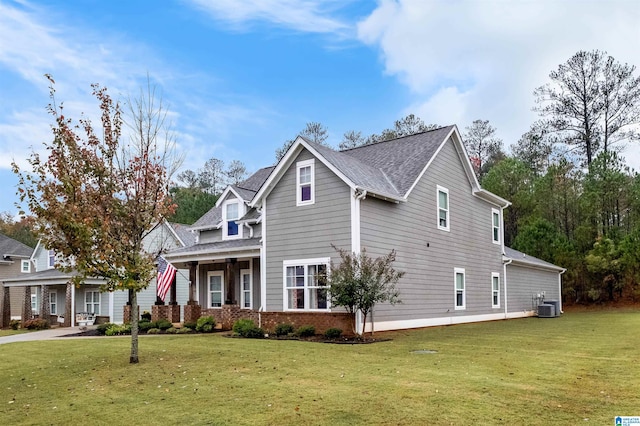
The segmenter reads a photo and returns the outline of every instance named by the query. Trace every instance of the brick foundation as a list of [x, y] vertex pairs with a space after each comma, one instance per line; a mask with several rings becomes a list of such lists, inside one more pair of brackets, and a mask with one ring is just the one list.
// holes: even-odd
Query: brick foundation
[[173, 323], [177, 323], [180, 322], [180, 305], [152, 305], [151, 320], [153, 321], [157, 321], [160, 319], [166, 319]]
[[184, 322], [197, 322], [197, 321], [201, 316], [202, 310], [200, 306], [201, 305], [193, 304], [189, 304], [184, 306]]
[[217, 324], [221, 325], [223, 330], [231, 330], [233, 324], [236, 320], [245, 318], [253, 320], [256, 324], [261, 326], [266, 332], [273, 333], [277, 325], [285, 323], [291, 324], [296, 328], [307, 325], [314, 325], [317, 334], [323, 334], [328, 328], [338, 328], [342, 330], [344, 335], [353, 335], [353, 318], [350, 314], [344, 313], [300, 312], [259, 312], [251, 310], [241, 309], [236, 305], [223, 305], [222, 309], [203, 309], [200, 316], [213, 316]]

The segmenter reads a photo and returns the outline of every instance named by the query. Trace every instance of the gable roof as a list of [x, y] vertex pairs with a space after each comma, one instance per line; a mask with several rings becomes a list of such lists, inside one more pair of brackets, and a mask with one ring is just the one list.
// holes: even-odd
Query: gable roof
[[452, 142], [461, 161], [463, 168], [471, 186], [473, 194], [493, 204], [505, 207], [511, 204], [502, 198], [481, 188], [475, 175], [456, 126], [452, 125], [416, 134], [342, 151], [336, 151], [331, 148], [310, 141], [300, 136], [295, 141], [259, 190], [250, 205], [255, 208], [265, 196], [266, 197], [302, 150], [306, 149], [354, 190], [367, 192], [372, 196], [396, 202], [405, 202], [412, 190], [442, 148], [448, 141]]
[[20, 242], [5, 235], [0, 234], [0, 259], [16, 257], [17, 258], [30, 258], [34, 250], [33, 248], [26, 245]]
[[[189, 229], [200, 230], [213, 229], [218, 227], [222, 220], [222, 203], [229, 192], [233, 193], [246, 203], [249, 203], [254, 197], [260, 188], [265, 182], [275, 167], [276, 166], [269, 166], [258, 170], [247, 179], [235, 185], [228, 186], [216, 203], [217, 204], [196, 221]], [[246, 219], [246, 216], [241, 219]]]
[[169, 222], [170, 226], [183, 244], [184, 247], [188, 247], [195, 244], [196, 239], [194, 234], [190, 230], [189, 225], [182, 224]]
[[519, 264], [527, 266], [536, 267], [544, 269], [548, 269], [561, 272], [565, 272], [565, 269], [551, 263], [526, 254], [517, 250], [511, 248], [505, 245], [504, 249], [506, 257], [512, 260], [512, 263]]

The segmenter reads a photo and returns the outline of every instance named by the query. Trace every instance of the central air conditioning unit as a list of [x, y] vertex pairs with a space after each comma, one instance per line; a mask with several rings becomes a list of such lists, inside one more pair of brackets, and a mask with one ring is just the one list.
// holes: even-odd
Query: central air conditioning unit
[[556, 316], [555, 309], [555, 305], [551, 304], [544, 303], [539, 305], [538, 306], [538, 317], [543, 318], [552, 318]]
[[560, 301], [558, 300], [545, 300], [544, 303], [554, 305], [555, 309], [555, 317], [559, 317], [561, 313], [560, 306]]

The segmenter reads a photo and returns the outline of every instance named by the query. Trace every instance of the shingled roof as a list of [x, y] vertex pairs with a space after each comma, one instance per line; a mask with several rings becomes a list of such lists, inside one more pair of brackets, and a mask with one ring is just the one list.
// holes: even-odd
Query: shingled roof
[[538, 267], [546, 269], [550, 269], [558, 271], [564, 271], [564, 268], [562, 268], [549, 262], [542, 260], [506, 246], [504, 248], [505, 252], [505, 256], [513, 260], [513, 262], [529, 265], [533, 267]]
[[14, 257], [21, 258], [27, 258], [31, 257], [34, 249], [24, 244], [5, 235], [0, 234], [0, 260], [3, 258], [10, 258]]

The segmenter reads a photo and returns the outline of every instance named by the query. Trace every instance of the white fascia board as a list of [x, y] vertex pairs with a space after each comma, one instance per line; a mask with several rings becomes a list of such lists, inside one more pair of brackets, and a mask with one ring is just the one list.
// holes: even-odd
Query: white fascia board
[[186, 245], [178, 235], [171, 224], [165, 219], [163, 219], [163, 224], [168, 228], [170, 232], [179, 243], [184, 247], [186, 246]]
[[[252, 246], [233, 248], [213, 252], [204, 250], [200, 251], [181, 254], [176, 255], [166, 254], [165, 259], [171, 263], [208, 260], [212, 260], [223, 259], [232, 254], [236, 257], [259, 257], [259, 252], [261, 245]], [[240, 256], [239, 253], [243, 254], [245, 256]]]
[[229, 193], [231, 193], [235, 195], [235, 196], [238, 200], [246, 203], [246, 201], [233, 189], [231, 185], [230, 185], [225, 188], [225, 189], [216, 202], [215, 207], [220, 207], [226, 199]]
[[508, 260], [512, 261], [507, 265], [513, 265], [525, 267], [533, 269], [537, 269], [546, 271], [562, 273], [566, 272], [566, 269], [555, 265], [545, 265], [520, 259], [515, 259], [503, 256], [503, 261]]
[[33, 262], [35, 262], [36, 256], [37, 251], [38, 251], [41, 246], [41, 239], [39, 239], [36, 246], [33, 251], [31, 256], [30, 259]]
[[473, 195], [483, 200], [500, 207], [505, 208], [511, 205], [511, 202], [491, 192], [481, 188], [473, 191]]

